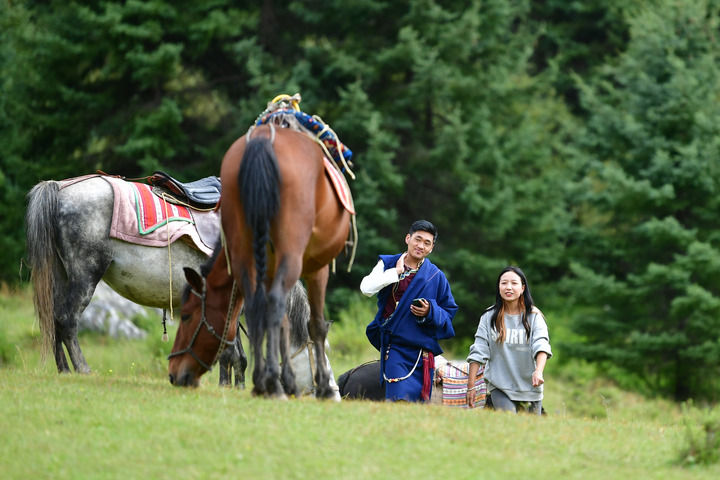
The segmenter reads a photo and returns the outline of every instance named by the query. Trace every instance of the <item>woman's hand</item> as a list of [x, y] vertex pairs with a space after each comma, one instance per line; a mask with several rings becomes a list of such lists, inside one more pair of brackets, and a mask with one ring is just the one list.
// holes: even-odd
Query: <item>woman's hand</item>
[[532, 375], [532, 387], [538, 387], [544, 383], [543, 373], [546, 362], [548, 356], [546, 352], [542, 351], [537, 353], [535, 360], [536, 362], [536, 368]]
[[536, 369], [533, 373], [532, 376], [532, 385], [533, 387], [537, 387], [543, 384], [544, 383], [543, 372]]
[[476, 395], [475, 384], [478, 372], [480, 368], [480, 364], [470, 360], [469, 364], [467, 392], [466, 395], [466, 403], [470, 408], [474, 408], [475, 404], [475, 399]]
[[476, 390], [475, 392], [474, 385], [472, 386], [468, 386], [468, 387], [466, 395], [466, 402], [469, 408], [474, 408], [475, 404]]

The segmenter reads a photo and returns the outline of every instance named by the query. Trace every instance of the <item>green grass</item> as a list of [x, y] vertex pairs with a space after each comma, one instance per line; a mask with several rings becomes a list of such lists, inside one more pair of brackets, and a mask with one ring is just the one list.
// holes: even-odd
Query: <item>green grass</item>
[[[248, 478], [318, 479], [419, 478], [457, 479], [560, 478], [649, 478], [708, 479], [720, 476], [720, 464], [688, 465], [679, 461], [687, 446], [688, 421], [694, 429], [702, 422], [703, 411], [694, 407], [679, 408], [667, 402], [645, 400], [599, 380], [572, 383], [586, 374], [556, 372], [547, 375], [546, 406], [549, 414], [541, 418], [480, 410], [468, 411], [436, 406], [346, 401], [338, 404], [306, 398], [278, 401], [253, 398], [248, 391], [217, 388], [217, 372], [205, 376], [199, 388], [191, 390], [172, 388], [166, 378], [167, 364], [155, 338], [138, 341], [119, 341], [85, 334], [80, 341], [94, 373], [87, 375], [58, 375], [51, 359], [41, 364], [37, 328], [33, 326], [31, 301], [27, 292], [0, 294], [2, 312], [0, 345], [6, 345], [10, 357], [0, 369], [0, 472], [3, 479], [49, 478], [58, 479], [165, 479]], [[331, 327], [331, 359], [336, 376], [375, 353], [363, 347], [356, 354], [348, 347], [364, 336], [363, 306], [354, 305]], [[601, 405], [601, 413], [572, 406], [576, 402]]]

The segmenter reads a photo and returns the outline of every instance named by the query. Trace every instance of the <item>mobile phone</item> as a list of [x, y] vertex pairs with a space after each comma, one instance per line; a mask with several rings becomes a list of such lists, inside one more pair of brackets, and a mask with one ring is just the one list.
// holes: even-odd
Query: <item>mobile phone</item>
[[422, 308], [423, 304], [422, 305], [421, 300], [425, 300], [424, 299], [418, 298], [412, 300], [412, 305], [416, 306], [417, 307]]

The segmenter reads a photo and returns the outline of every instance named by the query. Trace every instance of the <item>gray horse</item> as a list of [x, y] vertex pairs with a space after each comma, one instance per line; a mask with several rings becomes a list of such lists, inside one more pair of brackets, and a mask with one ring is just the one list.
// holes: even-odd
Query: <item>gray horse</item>
[[[117, 292], [132, 301], [142, 305], [160, 308], [179, 308], [182, 291], [185, 283], [183, 266], [200, 266], [207, 259], [207, 255], [182, 241], [175, 241], [166, 248], [161, 248], [138, 245], [109, 237], [115, 197], [111, 185], [101, 177], [93, 177], [74, 183], [44, 181], [39, 183], [29, 192], [26, 219], [27, 250], [34, 290], [34, 302], [43, 338], [44, 353], [52, 349], [59, 372], [71, 372], [62, 345], [66, 347], [75, 371], [85, 373], [90, 371], [79, 344], [77, 336], [79, 318], [91, 299], [97, 285], [101, 279]], [[168, 269], [168, 258], [172, 258], [172, 268]]]

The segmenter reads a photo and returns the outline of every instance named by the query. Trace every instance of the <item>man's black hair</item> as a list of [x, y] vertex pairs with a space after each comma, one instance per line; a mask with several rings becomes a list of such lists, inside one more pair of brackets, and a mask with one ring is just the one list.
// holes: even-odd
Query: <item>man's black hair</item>
[[432, 223], [426, 220], [416, 220], [411, 226], [409, 230], [409, 236], [418, 231], [424, 231], [430, 233], [433, 237], [433, 244], [435, 244], [438, 236], [437, 229]]

